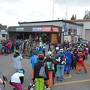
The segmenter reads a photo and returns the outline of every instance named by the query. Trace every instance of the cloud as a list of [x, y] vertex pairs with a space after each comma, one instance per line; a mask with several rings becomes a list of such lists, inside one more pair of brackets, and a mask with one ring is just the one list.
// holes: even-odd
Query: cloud
[[0, 3], [15, 3], [20, 1], [22, 0], [0, 0]]
[[[43, 20], [47, 20], [52, 18], [52, 4], [50, 0], [49, 1], [47, 0], [20, 0], [22, 1], [18, 0], [21, 2], [14, 3], [10, 3], [4, 2], [5, 3], [0, 3], [1, 12], [0, 17], [0, 23], [2, 23], [10, 25], [15, 25], [13, 24], [18, 23], [18, 21], [34, 21]], [[9, 1], [11, 0], [7, 0]]]
[[89, 6], [90, 4], [90, 0], [55, 0], [56, 3], [61, 5], [65, 5], [78, 6]]
[[[28, 22], [32, 21], [47, 20], [51, 20], [53, 16], [53, 0], [4, 0], [0, 0], [0, 23], [8, 25], [18, 25], [18, 21], [27, 21], [25, 22], [30, 21]], [[81, 15], [82, 16], [84, 15], [84, 11], [87, 10], [89, 10], [90, 8], [88, 3], [87, 5], [87, 2], [90, 3], [90, 1], [88, 0], [89, 1], [85, 0], [87, 1], [83, 0], [54, 0], [55, 1], [54, 14], [54, 19], [60, 18], [61, 19], [66, 17], [66, 7], [67, 9], [67, 15], [69, 18], [73, 15], [71, 14], [77, 14], [77, 17], [78, 15], [81, 19]], [[88, 6], [83, 6], [84, 4]], [[84, 7], [79, 6], [81, 5]], [[67, 5], [69, 6], [64, 6]]]

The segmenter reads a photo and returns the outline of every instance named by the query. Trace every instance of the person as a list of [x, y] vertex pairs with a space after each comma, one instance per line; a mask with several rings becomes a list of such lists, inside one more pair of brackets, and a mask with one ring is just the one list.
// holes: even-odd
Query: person
[[6, 88], [4, 88], [7, 81], [7, 79], [0, 71], [0, 90], [4, 90]]
[[83, 49], [80, 47], [78, 51], [78, 60], [76, 65], [76, 69], [77, 73], [80, 73], [81, 69], [81, 65], [82, 66], [86, 74], [88, 71], [87, 66], [85, 62], [84, 63], [85, 55], [83, 52]]
[[0, 90], [3, 90], [4, 86], [4, 82], [0, 77]]
[[57, 68], [56, 74], [56, 78], [58, 81], [62, 81], [64, 78], [64, 68], [66, 63], [66, 59], [65, 54], [63, 50], [63, 48], [61, 48], [59, 53], [57, 54], [59, 55], [56, 55]]
[[21, 54], [20, 54], [18, 50], [16, 50], [12, 58], [13, 63], [14, 67], [16, 70], [17, 71], [24, 68], [22, 68], [22, 63], [21, 63], [23, 58]]
[[45, 82], [47, 79], [47, 68], [44, 62], [44, 56], [45, 55], [41, 54], [38, 56], [39, 60], [35, 65], [34, 70], [35, 76], [34, 74], [35, 85], [36, 89], [34, 90], [44, 90], [44, 86], [45, 88], [44, 84], [44, 82], [46, 86], [46, 82]]
[[71, 65], [72, 59], [72, 55], [69, 48], [68, 48], [66, 52], [65, 51], [66, 60], [65, 69], [65, 73], [66, 75], [70, 75]]
[[0, 40], [0, 53], [1, 55], [2, 44]]
[[49, 88], [52, 88], [54, 84], [54, 78], [55, 74], [54, 67], [54, 63], [52, 57], [51, 58], [49, 51], [47, 55], [46, 54], [45, 63], [46, 64], [48, 71], [47, 69], [48, 78], [47, 83]]
[[19, 72], [15, 72], [12, 76], [11, 74], [10, 85], [15, 88], [15, 90], [23, 90], [24, 77], [24, 74], [22, 70], [17, 71]]
[[32, 79], [34, 82], [34, 69], [35, 65], [38, 61], [38, 59], [37, 52], [35, 51], [33, 51], [33, 55], [31, 56], [30, 60], [32, 67]]
[[72, 61], [71, 65], [72, 69], [76, 69], [77, 57], [79, 56], [77, 55], [78, 51], [77, 48], [75, 48], [74, 47], [73, 52], [72, 56], [73, 54]]

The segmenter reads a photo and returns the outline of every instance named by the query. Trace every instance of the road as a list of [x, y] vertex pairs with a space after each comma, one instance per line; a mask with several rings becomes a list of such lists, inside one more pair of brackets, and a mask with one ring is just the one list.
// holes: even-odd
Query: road
[[[90, 66], [88, 69], [88, 73], [81, 72], [80, 74], [77, 74], [75, 70], [72, 70], [71, 73], [71, 77], [68, 78], [67, 76], [63, 82], [59, 82], [55, 81], [55, 84], [53, 88], [51, 89], [56, 90], [90, 90]], [[9, 83], [10, 78], [10, 77], [15, 71], [15, 69], [13, 67], [12, 60], [11, 62], [12, 58], [11, 60], [12, 55], [0, 55], [0, 71], [4, 73], [3, 74], [7, 76], [8, 80]], [[27, 88], [29, 84], [31, 81], [31, 65], [29, 63], [29, 59], [24, 59], [22, 62], [22, 64], [25, 70], [25, 79], [24, 86], [24, 90], [27, 90]], [[6, 89], [4, 90], [13, 90], [11, 86], [7, 82]], [[87, 60], [89, 67], [90, 65], [90, 57], [89, 55], [88, 62]]]

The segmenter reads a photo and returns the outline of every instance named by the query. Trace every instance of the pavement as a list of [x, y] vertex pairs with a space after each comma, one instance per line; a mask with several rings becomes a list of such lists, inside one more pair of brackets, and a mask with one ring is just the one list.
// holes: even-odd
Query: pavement
[[[89, 65], [88, 69], [88, 73], [83, 73], [85, 72], [81, 71], [80, 74], [77, 74], [75, 70], [73, 70], [71, 71], [71, 75], [69, 77], [65, 77], [64, 81], [60, 82], [55, 81], [54, 88], [53, 86], [52, 90], [90, 90], [90, 55], [87, 61], [84, 62], [88, 63], [88, 67]], [[10, 77], [15, 71], [15, 69], [13, 67], [12, 58], [12, 54], [8, 55], [0, 55], [0, 71], [4, 73], [3, 74], [7, 76], [8, 80], [8, 83], [6, 85], [5, 90], [13, 90], [11, 86], [9, 84]], [[24, 90], [27, 90], [29, 83], [32, 82], [31, 77], [31, 67], [29, 59], [24, 59], [22, 62], [23, 67], [25, 70], [25, 79], [24, 86]]]

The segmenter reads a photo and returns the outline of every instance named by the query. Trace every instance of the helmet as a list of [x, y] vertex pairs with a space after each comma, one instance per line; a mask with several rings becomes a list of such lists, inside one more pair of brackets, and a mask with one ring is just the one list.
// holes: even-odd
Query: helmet
[[57, 52], [59, 49], [59, 47], [56, 47]]

